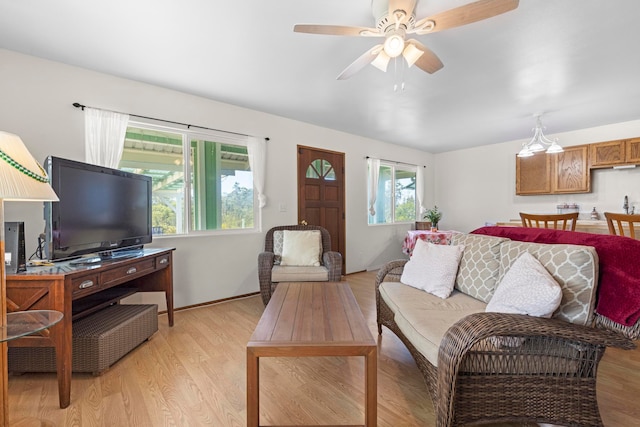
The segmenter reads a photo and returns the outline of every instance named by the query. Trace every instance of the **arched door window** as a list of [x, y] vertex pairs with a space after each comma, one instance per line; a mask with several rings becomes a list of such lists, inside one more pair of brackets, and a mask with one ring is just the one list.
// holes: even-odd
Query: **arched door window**
[[314, 159], [309, 165], [306, 172], [306, 178], [319, 179], [329, 180], [331, 181], [336, 180], [335, 172], [333, 167], [330, 162], [323, 159]]

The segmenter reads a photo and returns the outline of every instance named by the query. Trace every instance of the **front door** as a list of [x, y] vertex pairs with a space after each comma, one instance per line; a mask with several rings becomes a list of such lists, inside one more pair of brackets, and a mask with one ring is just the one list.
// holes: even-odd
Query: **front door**
[[331, 250], [341, 252], [343, 261], [342, 270], [345, 274], [345, 250], [346, 246], [345, 237], [344, 162], [344, 153], [322, 150], [310, 147], [298, 146], [298, 222], [302, 224], [305, 220], [308, 225], [319, 225], [327, 229], [331, 235], [332, 245]]

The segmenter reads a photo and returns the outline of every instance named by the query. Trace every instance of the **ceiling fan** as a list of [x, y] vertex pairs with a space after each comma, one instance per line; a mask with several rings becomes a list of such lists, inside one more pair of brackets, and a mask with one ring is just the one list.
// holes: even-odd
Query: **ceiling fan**
[[415, 7], [418, 0], [372, 0], [372, 10], [376, 23], [376, 28], [348, 26], [309, 24], [298, 24], [294, 26], [294, 32], [315, 34], [372, 37], [385, 37], [384, 42], [373, 47], [367, 51], [347, 67], [336, 79], [342, 80], [349, 78], [369, 64], [385, 72], [389, 61], [402, 55], [410, 68], [414, 64], [427, 73], [434, 73], [443, 67], [441, 60], [431, 50], [415, 39], [405, 39], [409, 34], [423, 35], [480, 21], [518, 8], [519, 0], [481, 0], [417, 20], [415, 16]]

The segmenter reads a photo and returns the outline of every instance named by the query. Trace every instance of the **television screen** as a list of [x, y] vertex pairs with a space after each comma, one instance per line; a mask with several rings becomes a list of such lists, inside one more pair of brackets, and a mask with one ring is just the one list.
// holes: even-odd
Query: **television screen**
[[49, 156], [45, 162], [45, 168], [49, 174], [52, 186], [61, 201], [45, 203], [45, 234], [47, 255], [50, 260], [67, 259], [94, 252], [104, 257], [113, 256], [113, 251], [134, 247], [139, 247], [152, 241], [151, 204], [152, 181], [150, 177], [95, 165]]

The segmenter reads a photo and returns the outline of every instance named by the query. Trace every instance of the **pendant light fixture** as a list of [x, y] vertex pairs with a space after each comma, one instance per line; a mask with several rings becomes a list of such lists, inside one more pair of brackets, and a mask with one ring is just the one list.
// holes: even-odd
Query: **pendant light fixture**
[[522, 148], [517, 155], [519, 157], [528, 157], [532, 156], [537, 152], [545, 151], [547, 153], [559, 153], [564, 151], [562, 147], [558, 144], [557, 139], [551, 140], [544, 135], [543, 130], [544, 128], [541, 121], [542, 114], [534, 116], [536, 119], [536, 125], [534, 129], [534, 136], [530, 141], [522, 144]]

